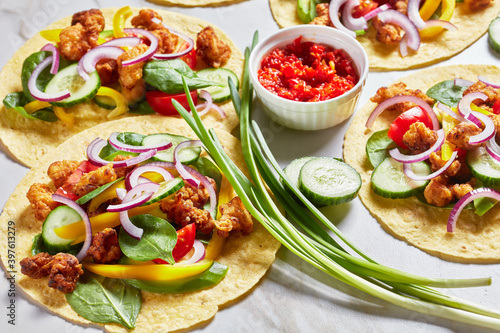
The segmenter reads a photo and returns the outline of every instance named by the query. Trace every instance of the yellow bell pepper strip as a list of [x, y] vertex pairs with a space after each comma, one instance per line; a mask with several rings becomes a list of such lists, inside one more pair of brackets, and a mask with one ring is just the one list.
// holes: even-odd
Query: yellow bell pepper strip
[[200, 274], [209, 268], [212, 264], [213, 260], [204, 259], [197, 263], [186, 265], [173, 265], [163, 264], [141, 265], [115, 265], [88, 263], [83, 263], [85, 269], [102, 276], [121, 279], [136, 279], [148, 281], [171, 281], [194, 276]]
[[124, 31], [123, 31], [125, 27], [125, 22], [133, 13], [128, 5], [117, 10], [114, 15], [113, 20], [113, 29], [114, 37], [116, 38], [120, 38], [125, 36]]
[[436, 11], [439, 6], [440, 2], [441, 1], [435, 0], [426, 0], [424, 4], [422, 6], [419, 11], [421, 18], [425, 21], [429, 20], [431, 17]]
[[[439, 19], [439, 20], [450, 21], [451, 18], [453, 14], [455, 7], [455, 0], [442, 0], [442, 14]], [[432, 28], [427, 28], [420, 31], [420, 36], [423, 38], [430, 38], [435, 36], [442, 32], [445, 29], [441, 27], [430, 27]]]
[[226, 238], [219, 236], [215, 230], [212, 237], [206, 249], [205, 258], [205, 259], [214, 260], [219, 256], [222, 251], [223, 248], [226, 240]]
[[125, 97], [119, 92], [111, 88], [107, 87], [101, 86], [98, 91], [96, 95], [101, 96], [106, 96], [112, 98], [116, 104], [116, 107], [109, 113], [107, 117], [109, 118], [113, 118], [118, 116], [128, 111], [129, 111], [128, 103]]
[[[442, 116], [442, 127], [446, 134], [459, 123], [458, 121], [448, 115], [443, 113]], [[446, 140], [443, 144], [441, 148], [441, 158], [444, 162], [450, 159], [455, 147], [454, 145]], [[455, 112], [458, 113], [455, 107], [451, 109]]]
[[25, 111], [30, 114], [42, 109], [46, 108], [51, 106], [51, 104], [47, 102], [37, 101], [39, 100], [35, 100], [29, 103], [24, 106]]
[[59, 119], [65, 123], [70, 127], [73, 127], [75, 122], [74, 114], [66, 113], [62, 107], [53, 106], [54, 113]]
[[471, 110], [474, 111], [479, 112], [486, 115], [491, 115], [492, 113], [486, 110], [479, 107], [473, 103], [471, 103]]
[[40, 31], [40, 35], [45, 39], [51, 42], [58, 43], [60, 42], [60, 38], [59, 36], [62, 30], [63, 29], [53, 29], [49, 30], [44, 30]]

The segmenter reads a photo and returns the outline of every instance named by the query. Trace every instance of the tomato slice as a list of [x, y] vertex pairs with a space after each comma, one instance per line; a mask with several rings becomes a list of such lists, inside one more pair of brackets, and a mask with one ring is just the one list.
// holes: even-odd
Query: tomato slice
[[71, 174], [63, 185], [57, 189], [55, 193], [63, 196], [68, 198], [72, 200], [76, 200], [79, 198], [73, 191], [72, 187], [79, 182], [84, 173], [88, 173], [95, 170], [99, 168], [99, 166], [94, 165], [88, 161], [82, 161], [76, 170]]
[[388, 137], [394, 141], [397, 145], [404, 149], [409, 149], [404, 144], [402, 139], [404, 135], [408, 130], [412, 124], [418, 121], [424, 123], [427, 127], [432, 128], [432, 122], [427, 114], [421, 107], [417, 106], [406, 111], [399, 115], [395, 120], [390, 126], [388, 133]]
[[498, 99], [493, 105], [492, 107], [493, 111], [493, 113], [498, 114], [500, 114], [500, 99]]
[[[185, 109], [190, 110], [187, 97], [184, 93], [176, 94], [168, 94], [161, 91], [146, 91], [146, 100], [153, 110], [159, 114], [167, 116], [175, 116], [179, 114], [172, 103], [172, 99], [174, 99], [182, 105]], [[196, 90], [193, 90], [190, 94], [196, 106], [198, 95]]]
[[[176, 263], [177, 262], [190, 252], [193, 247], [194, 242], [196, 233], [196, 227], [194, 223], [192, 223], [182, 228], [177, 231], [177, 242], [172, 252], [173, 257]], [[153, 260], [155, 262], [159, 264], [169, 264], [163, 260], [158, 258]]]
[[365, 15], [378, 7], [380, 5], [376, 2], [368, 0], [360, 1], [360, 5], [354, 8], [352, 14], [354, 18], [358, 18]]
[[[197, 60], [196, 51], [194, 47], [193, 48], [190, 52], [180, 58], [193, 70], [195, 69], [197, 64]], [[184, 42], [182, 46], [180, 47], [178, 52], [179, 52], [188, 48], [190, 43]]]

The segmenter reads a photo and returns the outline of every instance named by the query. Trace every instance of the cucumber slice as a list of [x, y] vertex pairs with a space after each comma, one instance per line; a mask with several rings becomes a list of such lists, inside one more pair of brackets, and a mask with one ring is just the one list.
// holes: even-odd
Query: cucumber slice
[[[405, 176], [403, 169], [403, 164], [396, 161], [390, 157], [388, 157], [376, 167], [371, 176], [371, 186], [374, 192], [382, 197], [394, 199], [411, 197], [422, 191], [429, 182], [430, 181], [414, 181]], [[412, 163], [412, 169], [416, 175], [427, 175], [431, 173], [431, 167], [424, 162]]]
[[[142, 145], [145, 146], [154, 145], [165, 141], [172, 142], [173, 146], [169, 149], [158, 152], [153, 158], [155, 160], [170, 162], [174, 162], [174, 151], [178, 144], [185, 141], [190, 141], [191, 139], [183, 136], [168, 134], [153, 134], [145, 137], [142, 141]], [[194, 163], [199, 157], [201, 153], [201, 147], [188, 147], [183, 149], [179, 153], [179, 158], [182, 163], [188, 165]]]
[[483, 147], [481, 147], [475, 150], [467, 152], [466, 163], [474, 177], [483, 182], [487, 186], [496, 186], [500, 185], [500, 163], [493, 159]]
[[71, 107], [85, 102], [93, 98], [96, 94], [101, 85], [100, 77], [96, 71], [88, 75], [91, 77], [88, 81], [84, 81], [80, 76], [77, 69], [78, 64], [75, 63], [59, 71], [49, 82], [45, 89], [45, 93], [56, 93], [66, 89], [70, 90], [71, 96], [61, 101], [50, 103], [53, 105], [63, 107]]
[[350, 201], [357, 195], [362, 183], [359, 173], [352, 167], [346, 163], [337, 160], [332, 158], [324, 157], [319, 157], [310, 160], [303, 165], [300, 171], [299, 180], [299, 188], [314, 204], [321, 205], [326, 205], [339, 204]]
[[94, 98], [94, 102], [100, 107], [104, 108], [105, 109], [112, 110], [116, 108], [116, 104], [114, 100], [110, 97], [106, 96], [100, 96], [96, 95]]
[[184, 186], [184, 182], [182, 178], [178, 177], [177, 177], [170, 181], [165, 181], [161, 183], [160, 184], [159, 190], [145, 203], [142, 205], [145, 206], [150, 205], [171, 195], [178, 191], [178, 190]]
[[300, 171], [305, 163], [317, 157], [303, 157], [294, 160], [283, 170], [285, 174], [295, 186], [299, 187], [299, 181]]
[[67, 206], [59, 206], [51, 211], [44, 222], [42, 229], [42, 235], [41, 233], [42, 240], [48, 250], [52, 252], [66, 252], [71, 249], [71, 244], [74, 239], [69, 239], [71, 240], [61, 238], [55, 234], [54, 229], [82, 220], [81, 216], [73, 209]]
[[494, 50], [499, 53], [500, 53], [500, 17], [498, 17], [491, 21], [491, 22], [488, 29], [488, 40], [489, 44], [492, 48]]
[[237, 89], [239, 89], [239, 82], [238, 78], [235, 73], [228, 69], [224, 68], [208, 68], [201, 70], [196, 73], [198, 77], [206, 79], [224, 84], [224, 87], [215, 86], [211, 86], [203, 89], [207, 91], [211, 94], [214, 103], [218, 103], [225, 102], [231, 98], [228, 83], [228, 77], [232, 77], [231, 78], [235, 84]]

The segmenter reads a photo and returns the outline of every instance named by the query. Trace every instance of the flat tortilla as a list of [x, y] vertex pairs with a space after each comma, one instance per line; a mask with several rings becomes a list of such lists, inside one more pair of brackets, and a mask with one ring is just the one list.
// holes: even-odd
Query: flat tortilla
[[[451, 22], [458, 27], [457, 31], [446, 31], [431, 39], [423, 39], [419, 50], [416, 52], [409, 49], [409, 55], [403, 58], [399, 52], [399, 45], [393, 46], [388, 46], [376, 41], [375, 30], [371, 25], [366, 35], [356, 38], [363, 46], [368, 54], [370, 70], [375, 71], [403, 70], [427, 66], [447, 59], [459, 53], [475, 42], [487, 31], [489, 24], [500, 13], [500, 1], [493, 1], [487, 9], [472, 13], [464, 3], [457, 3]], [[270, 5], [274, 18], [281, 28], [302, 24], [297, 13], [297, 0], [269, 0]]]
[[241, 2], [248, 0], [148, 0], [148, 1], [156, 4], [169, 6], [190, 7], [208, 7], [223, 6], [235, 4]]
[[[230, 267], [227, 275], [218, 285], [206, 290], [184, 294], [170, 295], [157, 294], [142, 291], [143, 300], [142, 309], [137, 319], [134, 332], [162, 332], [186, 328], [212, 318], [220, 307], [248, 292], [262, 277], [274, 261], [280, 243], [258, 223], [254, 223], [254, 232], [247, 236], [230, 235], [221, 254], [216, 260]], [[0, 219], [0, 252], [3, 265], [7, 268], [7, 235], [8, 221], [14, 221], [16, 230], [16, 270], [20, 272], [19, 261], [23, 258], [29, 256], [33, 237], [41, 231], [42, 224], [36, 221], [25, 195], [30, 185], [35, 182], [50, 183], [46, 171], [48, 167], [53, 161], [66, 159], [83, 160], [85, 156], [85, 148], [96, 137], [106, 138], [114, 131], [131, 131], [145, 134], [158, 133], [171, 133], [195, 138], [194, 134], [183, 119], [159, 117], [154, 123], [148, 116], [142, 116], [109, 122], [77, 134], [49, 153], [42, 163], [28, 172], [22, 180], [6, 204]], [[37, 280], [29, 278], [19, 273], [17, 281], [19, 288], [23, 289], [32, 300], [43, 307], [64, 318], [81, 325], [93, 324], [72, 310], [62, 293], [47, 286], [47, 278]], [[240, 142], [228, 133], [217, 129], [217, 134], [223, 145], [226, 152], [241, 170], [246, 170]], [[116, 324], [99, 324], [108, 332], [124, 332], [124, 328]]]
[[[465, 263], [495, 263], [500, 262], [500, 205], [497, 205], [480, 218], [470, 210], [463, 210], [457, 222], [457, 227], [455, 233], [447, 233], [446, 229], [448, 217], [450, 210], [423, 204], [414, 197], [406, 199], [387, 199], [377, 195], [371, 190], [370, 179], [373, 169], [364, 153], [367, 139], [376, 131], [388, 128], [398, 114], [385, 111], [376, 120], [372, 130], [366, 129], [365, 124], [367, 119], [375, 107], [375, 103], [369, 102], [358, 111], [346, 133], [344, 143], [344, 157], [346, 161], [360, 172], [363, 182], [359, 195], [361, 201], [387, 232], [396, 237], [430, 254], [447, 260]], [[397, 81], [405, 82], [412, 89], [420, 89], [425, 92], [429, 88], [439, 82], [459, 77], [470, 80], [477, 80], [477, 75], [481, 74], [495, 81], [500, 81], [500, 68], [486, 65], [453, 65], [423, 70]]]
[[[31, 120], [23, 117], [15, 111], [8, 110], [2, 105], [0, 111], [0, 138], [8, 150], [23, 164], [30, 167], [37, 166], [43, 158], [47, 154], [65, 140], [75, 134], [111, 119], [106, 118], [110, 111], [99, 107], [93, 103], [84, 103], [67, 110], [75, 116], [75, 126], [70, 128], [62, 122], [49, 123], [38, 120]], [[21, 80], [21, 72], [23, 61], [31, 54], [41, 49], [48, 42], [38, 34], [25, 43], [5, 66], [0, 73], [0, 80], [2, 84], [0, 88], [0, 98], [3, 99], [7, 94], [18, 91], [22, 91]], [[201, 29], [211, 24], [198, 18], [161, 10], [157, 10], [167, 24], [173, 28], [183, 32], [194, 38]], [[222, 120], [216, 112], [212, 112], [202, 117], [209, 127], [221, 128], [230, 131], [240, 123], [231, 102], [226, 102], [222, 106], [228, 116]], [[241, 52], [223, 31], [214, 27], [218, 36], [232, 48], [232, 55], [225, 67], [230, 69], [240, 77], [242, 76], [243, 62], [243, 56]], [[106, 29], [112, 29], [112, 18], [117, 8], [102, 9], [106, 22]], [[67, 17], [50, 25], [46, 29], [61, 29], [70, 25], [71, 17]], [[150, 121], [155, 122], [159, 121], [163, 116], [157, 115], [150, 115]], [[128, 113], [117, 118], [129, 117], [133, 114]], [[133, 8], [134, 15], [138, 14], [139, 8]]]

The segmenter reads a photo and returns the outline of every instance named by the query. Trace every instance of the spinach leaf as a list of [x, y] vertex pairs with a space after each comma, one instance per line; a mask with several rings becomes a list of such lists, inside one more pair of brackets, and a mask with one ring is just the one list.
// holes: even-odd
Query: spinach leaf
[[48, 122], [54, 122], [58, 120], [51, 107], [43, 109], [30, 114], [23, 108], [28, 102], [28, 101], [23, 92], [16, 92], [8, 94], [4, 99], [3, 103], [6, 108], [13, 110], [19, 113], [24, 117], [29, 119], [36, 120], [36, 119]]
[[71, 293], [65, 295], [68, 302], [74, 311], [83, 317], [91, 321], [99, 323], [117, 323], [122, 325], [129, 329], [134, 328], [136, 319], [142, 307], [142, 302], [140, 290], [130, 285], [119, 279], [108, 278], [93, 274], [86, 271], [77, 284], [76, 289]]
[[454, 85], [454, 80], [447, 80], [436, 84], [429, 89], [426, 93], [429, 97], [431, 97], [436, 100], [437, 100], [450, 107], [456, 107], [462, 97], [463, 92], [468, 88], [466, 87], [462, 87]]
[[[145, 135], [133, 132], [123, 132], [118, 134], [117, 140], [125, 144], [137, 146], [141, 146], [142, 141]], [[103, 147], [103, 148], [99, 154], [100, 157], [107, 160], [112, 161], [115, 156], [123, 154], [124, 156], [133, 155], [135, 156], [139, 154], [123, 152], [115, 148], [108, 143], [107, 145]]]
[[138, 104], [136, 108], [132, 109], [131, 107], [128, 112], [130, 113], [142, 115], [150, 114], [154, 114], [155, 112], [148, 103], [147, 101], [142, 101], [142, 102]]
[[145, 214], [131, 217], [130, 219], [133, 224], [144, 230], [142, 237], [139, 241], [131, 236], [122, 227], [119, 234], [119, 244], [122, 251], [127, 257], [133, 260], [142, 261], [152, 260], [157, 258], [161, 258], [171, 264], [175, 263], [172, 255], [172, 251], [176, 244], [177, 240], [177, 234], [175, 228], [167, 221], [151, 215]]
[[172, 60], [162, 61], [154, 60], [147, 63], [143, 69], [143, 78], [145, 82], [159, 90], [169, 94], [176, 94], [184, 92], [182, 81], [183, 77], [190, 90], [193, 90], [210, 86], [223, 86], [223, 84], [198, 77], [194, 71], [181, 59], [174, 59]]
[[[41, 234], [41, 233], [34, 236], [32, 243], [31, 253], [33, 256], [41, 252], [46, 252], [52, 255], [54, 255], [60, 252], [61, 251], [53, 251], [48, 249], [43, 241]], [[69, 251], [66, 252], [73, 255], [74, 255], [78, 254], [83, 244], [76, 244], [71, 246]]]
[[96, 189], [83, 196], [75, 201], [78, 205], [82, 205], [86, 203], [94, 198], [116, 183], [124, 179], [124, 177], [119, 178]]
[[379, 131], [372, 134], [368, 140], [366, 146], [366, 153], [369, 160], [373, 167], [376, 168], [385, 158], [389, 156], [388, 149], [395, 148], [396, 144], [387, 135], [388, 129]]

